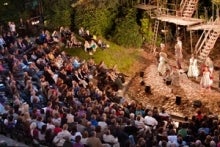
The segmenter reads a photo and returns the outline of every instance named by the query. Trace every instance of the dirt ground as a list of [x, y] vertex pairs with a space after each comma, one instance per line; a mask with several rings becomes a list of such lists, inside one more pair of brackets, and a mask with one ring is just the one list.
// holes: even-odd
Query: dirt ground
[[[176, 115], [182, 117], [186, 116], [190, 117], [195, 114], [198, 109], [207, 114], [212, 113], [215, 115], [220, 115], [220, 90], [218, 87], [219, 75], [219, 71], [215, 70], [214, 73], [214, 83], [211, 91], [205, 90], [204, 92], [199, 85], [201, 76], [197, 79], [189, 79], [185, 72], [180, 75], [180, 86], [166, 85], [163, 79], [159, 74], [157, 70], [157, 61], [155, 57], [150, 52], [143, 49], [140, 49], [141, 54], [140, 61], [134, 64], [133, 71], [137, 71], [133, 75], [129, 77], [129, 82], [125, 89], [124, 93], [124, 97], [129, 101], [135, 100], [137, 103], [141, 103], [148, 108], [156, 107], [160, 108], [164, 107], [169, 114]], [[170, 58], [170, 64], [174, 66], [176, 64], [174, 59], [172, 53], [168, 54], [168, 58]], [[183, 69], [187, 72], [189, 58], [185, 58], [183, 65]], [[145, 93], [145, 87], [150, 85], [151, 90], [151, 94]], [[202, 106], [198, 108], [195, 104], [197, 100], [201, 101]], [[181, 97], [181, 101], [180, 104], [176, 104], [176, 97]], [[144, 77], [140, 77], [140, 71], [144, 72]], [[144, 85], [140, 82], [145, 83]]]

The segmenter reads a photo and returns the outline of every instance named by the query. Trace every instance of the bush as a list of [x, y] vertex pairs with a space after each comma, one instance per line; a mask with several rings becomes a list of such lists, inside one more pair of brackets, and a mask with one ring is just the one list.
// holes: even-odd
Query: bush
[[113, 6], [112, 2], [111, 5], [103, 2], [101, 2], [97, 4], [93, 2], [88, 3], [79, 5], [75, 7], [74, 20], [75, 29], [80, 29], [78, 28], [83, 27], [87, 29], [93, 34], [100, 36], [106, 37], [111, 30], [115, 19], [116, 17], [117, 11], [116, 13], [117, 4], [116, 2]]
[[48, 14], [45, 16], [47, 24], [45, 24], [47, 28], [51, 29], [55, 29], [61, 27], [59, 26], [69, 27], [71, 24], [71, 16], [73, 11], [71, 7], [70, 2], [69, 0], [63, 0], [55, 2], [49, 1], [48, 0], [44, 1], [45, 4], [43, 5], [47, 8], [43, 8], [45, 9], [45, 14]]
[[[120, 45], [127, 47], [133, 47], [137, 48], [141, 47], [141, 46], [143, 42], [142, 36], [140, 32], [140, 28], [137, 23], [136, 20], [136, 9], [132, 8], [128, 9], [124, 9], [121, 15], [122, 17], [117, 20], [115, 29], [112, 35], [112, 41], [116, 42], [119, 46]], [[122, 15], [125, 14], [125, 16]]]

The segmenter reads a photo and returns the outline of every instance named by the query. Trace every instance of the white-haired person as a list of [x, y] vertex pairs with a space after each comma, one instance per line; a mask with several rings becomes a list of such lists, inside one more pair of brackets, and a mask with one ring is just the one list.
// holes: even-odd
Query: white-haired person
[[159, 61], [158, 68], [157, 69], [160, 75], [164, 76], [166, 72], [168, 67], [169, 67], [168, 62], [167, 54], [165, 52], [165, 45], [163, 44], [161, 44], [161, 50], [159, 54]]

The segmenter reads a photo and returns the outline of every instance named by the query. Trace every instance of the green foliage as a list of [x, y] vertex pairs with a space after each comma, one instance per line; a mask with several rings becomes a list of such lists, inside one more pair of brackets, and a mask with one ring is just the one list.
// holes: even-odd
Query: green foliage
[[110, 68], [114, 66], [115, 65], [117, 65], [118, 70], [121, 72], [126, 73], [131, 73], [135, 71], [130, 71], [131, 68], [135, 61], [139, 60], [138, 55], [139, 53], [137, 49], [126, 49], [111, 42], [107, 42], [110, 46], [111, 47], [104, 50], [103, 50], [99, 48], [97, 50], [94, 54], [93, 56], [92, 56], [85, 52], [84, 51], [82, 48], [78, 48], [64, 49], [69, 55], [81, 57], [79, 58], [84, 59], [88, 59], [93, 58], [97, 64], [101, 62], [102, 61]]
[[46, 20], [48, 24], [47, 28], [53, 28], [51, 29], [59, 28], [61, 26], [68, 26], [68, 28], [71, 24], [71, 17], [73, 10], [72, 12], [71, 4], [69, 0], [61, 0], [57, 1], [53, 0], [45, 0], [43, 1], [44, 11], [45, 9], [44, 14], [46, 16]]
[[124, 9], [123, 15], [124, 13], [125, 15], [126, 16], [121, 15], [122, 17], [117, 20], [116, 23], [116, 27], [114, 33], [113, 31], [112, 40], [115, 42], [119, 45], [121, 45], [127, 47], [135, 47], [139, 48], [142, 44], [143, 40], [142, 41], [142, 37], [139, 31], [140, 31], [140, 27], [137, 25], [136, 18], [136, 9], [132, 8], [128, 9]]
[[220, 5], [220, 0], [212, 0], [212, 2], [216, 5]]
[[77, 29], [78, 28], [83, 27], [89, 29], [92, 34], [100, 35], [101, 36], [105, 36], [110, 30], [113, 24], [113, 21], [114, 15], [112, 15], [110, 14], [112, 13], [107, 10], [103, 9], [97, 9], [86, 11], [84, 11], [84, 13], [79, 9], [77, 10], [75, 14], [75, 19], [74, 21]]
[[75, 9], [74, 17], [74, 21], [75, 29], [80, 29], [78, 28], [83, 27], [90, 30], [91, 33], [100, 36], [107, 36], [109, 32], [110, 32], [112, 27], [117, 13], [114, 11], [116, 11], [115, 6], [117, 7], [117, 4], [115, 0], [111, 1], [116, 3], [110, 3], [109, 5], [109, 1], [102, 1], [98, 3], [92, 2], [76, 6]]
[[18, 21], [21, 16], [22, 13], [24, 13], [24, 5], [23, 0], [15, 0], [17, 1], [12, 0], [9, 0], [5, 1], [0, 1], [0, 20], [5, 23], [9, 21]]
[[144, 18], [142, 19], [141, 20], [141, 32], [143, 36], [145, 42], [149, 42], [148, 43], [152, 41], [153, 34], [151, 24], [149, 18]]

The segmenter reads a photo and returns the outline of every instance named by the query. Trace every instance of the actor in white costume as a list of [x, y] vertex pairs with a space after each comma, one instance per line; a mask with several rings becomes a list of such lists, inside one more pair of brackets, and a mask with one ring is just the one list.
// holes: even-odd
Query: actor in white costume
[[210, 90], [211, 88], [212, 83], [213, 85], [213, 80], [212, 73], [207, 66], [205, 66], [203, 72], [203, 74], [201, 79], [200, 84], [203, 89], [207, 89]]
[[197, 63], [197, 60], [194, 56], [193, 54], [191, 58], [190, 58], [188, 71], [187, 74], [188, 77], [193, 77], [197, 79], [199, 75], [199, 71]]
[[168, 67], [168, 63], [167, 54], [164, 52], [165, 46], [164, 44], [161, 44], [161, 52], [159, 54], [159, 59], [158, 70], [159, 74], [163, 76], [163, 74], [164, 76], [166, 72]]

